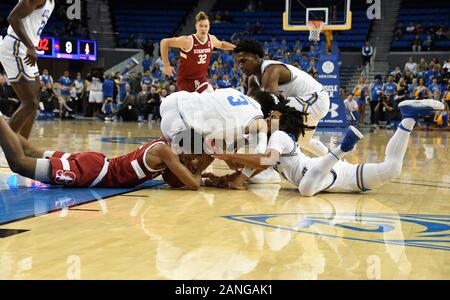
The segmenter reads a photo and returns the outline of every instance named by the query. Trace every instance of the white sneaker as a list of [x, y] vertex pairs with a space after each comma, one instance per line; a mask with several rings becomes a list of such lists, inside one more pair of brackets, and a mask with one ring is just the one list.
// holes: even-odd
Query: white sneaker
[[276, 184], [281, 182], [281, 179], [279, 174], [271, 167], [257, 175], [249, 179], [250, 184], [251, 183], [260, 184]]

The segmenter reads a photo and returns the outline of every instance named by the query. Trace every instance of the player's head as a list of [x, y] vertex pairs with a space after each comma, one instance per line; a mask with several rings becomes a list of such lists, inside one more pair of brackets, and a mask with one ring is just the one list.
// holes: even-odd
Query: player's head
[[305, 120], [306, 114], [297, 110], [297, 109], [290, 107], [281, 115], [280, 122], [280, 130], [284, 131], [294, 136], [297, 141], [300, 135], [305, 136], [305, 130], [307, 127], [304, 122]]
[[[176, 174], [172, 172], [169, 168], [166, 168], [162, 173], [163, 180], [170, 186], [173, 188], [181, 188], [185, 186], [185, 184], [178, 178]], [[184, 165], [194, 174], [195, 172], [195, 166], [194, 166], [192, 157], [188, 155], [179, 155], [180, 162]]]
[[264, 52], [259, 42], [255, 40], [244, 39], [239, 41], [234, 50], [236, 57], [235, 59], [238, 65], [247, 76], [253, 75], [257, 74], [260, 67], [261, 60], [264, 56]]
[[196, 23], [195, 21], [196, 33], [201, 37], [206, 37], [206, 36], [209, 32], [210, 27], [210, 23], [209, 18], [205, 12], [201, 11], [196, 15], [195, 19]]
[[263, 113], [264, 118], [268, 118], [270, 114], [280, 102], [286, 102], [286, 101], [282, 95], [276, 96], [266, 91], [263, 91], [258, 89], [252, 93], [251, 97], [257, 101], [261, 106], [261, 109]]

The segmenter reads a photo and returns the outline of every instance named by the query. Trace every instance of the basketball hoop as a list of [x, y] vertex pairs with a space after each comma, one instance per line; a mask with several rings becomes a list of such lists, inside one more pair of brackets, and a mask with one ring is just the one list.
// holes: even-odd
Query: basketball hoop
[[307, 24], [308, 24], [310, 33], [309, 38], [310, 41], [316, 41], [316, 42], [320, 41], [320, 34], [325, 24], [325, 22], [320, 20], [311, 20], [313, 21], [308, 21]]

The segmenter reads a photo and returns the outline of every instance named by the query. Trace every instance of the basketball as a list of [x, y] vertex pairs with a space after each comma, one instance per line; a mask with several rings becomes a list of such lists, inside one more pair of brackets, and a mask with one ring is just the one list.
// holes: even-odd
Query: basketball
[[163, 171], [162, 175], [163, 179], [167, 184], [173, 188], [181, 188], [184, 186], [184, 182], [183, 184], [174, 173], [167, 168]]

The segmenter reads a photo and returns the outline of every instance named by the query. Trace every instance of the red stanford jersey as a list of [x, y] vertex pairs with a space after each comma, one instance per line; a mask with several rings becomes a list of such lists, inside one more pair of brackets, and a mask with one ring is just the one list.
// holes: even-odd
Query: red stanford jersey
[[156, 139], [140, 147], [134, 152], [116, 158], [108, 159], [101, 153], [93, 152], [85, 152], [74, 154], [59, 152], [55, 152], [50, 159], [52, 168], [51, 177], [51, 184], [58, 185], [62, 185], [66, 187], [102, 187], [106, 188], [133, 187], [159, 176], [163, 170], [153, 170], [146, 164], [145, 159], [147, 151], [155, 145], [160, 144], [166, 144], [162, 140]]
[[193, 41], [193, 45], [189, 51], [186, 51], [182, 49], [180, 51], [180, 60], [177, 78], [177, 84], [180, 91], [180, 86], [182, 86], [182, 83], [187, 81], [190, 82], [198, 81], [200, 84], [206, 82], [208, 77], [208, 69], [213, 49], [212, 41], [210, 35], [208, 34], [206, 41], [201, 43], [194, 33], [189, 37], [191, 37]]

